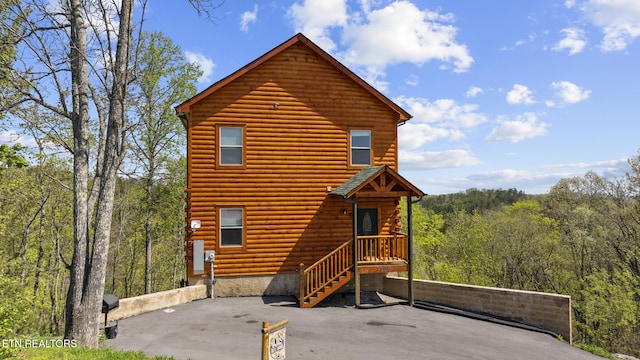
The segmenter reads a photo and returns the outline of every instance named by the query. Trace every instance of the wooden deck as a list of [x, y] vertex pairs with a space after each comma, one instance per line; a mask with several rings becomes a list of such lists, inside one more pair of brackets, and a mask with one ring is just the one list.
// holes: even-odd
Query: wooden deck
[[[299, 268], [300, 278], [300, 288], [299, 301], [301, 307], [312, 307], [350, 281], [354, 275], [353, 241], [347, 241], [317, 262], [307, 267], [301, 263]], [[361, 236], [357, 237], [357, 274], [367, 274], [408, 271], [408, 240], [405, 234], [396, 233], [389, 235]]]

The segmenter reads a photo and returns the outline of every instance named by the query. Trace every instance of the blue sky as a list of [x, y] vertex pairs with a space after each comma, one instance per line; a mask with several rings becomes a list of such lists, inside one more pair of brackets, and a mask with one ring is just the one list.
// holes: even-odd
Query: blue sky
[[640, 91], [640, 0], [543, 0], [529, 1], [483, 0], [436, 1], [334, 0], [260, 1], [226, 0], [215, 10], [213, 23], [197, 15], [187, 0], [170, 2], [150, 1], [147, 8], [146, 30], [163, 32], [185, 51], [187, 58], [201, 65], [204, 74], [197, 85], [200, 90], [233, 72], [301, 31], [313, 41], [413, 115], [413, 119], [399, 129], [400, 173], [429, 194], [451, 193], [471, 188], [517, 188], [531, 194], [545, 193], [562, 178], [580, 176], [590, 170], [606, 176], [623, 176], [628, 169], [627, 158], [637, 156], [640, 145]]

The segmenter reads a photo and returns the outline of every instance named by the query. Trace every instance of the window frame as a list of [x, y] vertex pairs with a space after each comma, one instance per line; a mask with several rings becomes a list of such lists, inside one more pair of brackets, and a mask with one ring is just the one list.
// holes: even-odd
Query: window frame
[[[246, 250], [246, 226], [247, 228], [246, 219], [246, 205], [231, 204], [227, 205], [224, 205], [219, 205], [216, 212], [218, 217], [217, 226], [217, 235], [218, 239], [216, 243], [216, 248], [219, 250]], [[241, 228], [242, 232], [242, 245], [223, 245], [222, 240], [222, 231], [226, 228], [238, 228], [236, 227], [222, 227], [222, 214], [223, 210], [228, 210], [230, 209], [241, 210], [242, 214], [241, 218], [242, 222]]]
[[[216, 169], [246, 169], [246, 124], [216, 124]], [[222, 129], [226, 128], [237, 128], [241, 129], [242, 133], [242, 143], [240, 147], [241, 149], [241, 164], [228, 164], [222, 163], [222, 150], [224, 147], [229, 148], [238, 148], [238, 146], [230, 146], [222, 144]]]
[[[348, 131], [348, 163], [349, 167], [363, 167], [372, 166], [374, 157], [373, 150], [373, 131], [368, 128], [349, 128]], [[365, 131], [369, 133], [369, 147], [365, 148], [366, 147], [354, 147], [353, 143], [352, 134], [355, 131]], [[353, 150], [361, 150], [366, 149], [370, 150], [369, 151], [369, 164], [354, 164], [353, 159], [354, 158], [353, 154]]]

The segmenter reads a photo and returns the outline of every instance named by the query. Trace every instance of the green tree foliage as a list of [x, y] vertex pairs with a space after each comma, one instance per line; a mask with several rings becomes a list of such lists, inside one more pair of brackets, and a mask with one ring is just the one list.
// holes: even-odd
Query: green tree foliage
[[[415, 240], [415, 252], [414, 256], [416, 277], [421, 278], [435, 278], [436, 274], [435, 261], [443, 245], [444, 239], [444, 235], [441, 230], [444, 225], [444, 220], [442, 215], [433, 213], [432, 211], [424, 209], [420, 204], [412, 204], [412, 218], [413, 236]], [[403, 224], [403, 228], [407, 230], [406, 217], [402, 217]], [[402, 200], [402, 207], [406, 207], [406, 201]]]
[[[29, 324], [34, 321], [31, 317], [30, 302], [24, 291], [24, 287], [20, 285], [17, 281], [0, 275], [0, 339], [14, 339], [23, 334], [25, 330], [29, 328]], [[0, 347], [0, 358], [4, 358], [10, 354], [13, 349], [9, 347]], [[0, 260], [6, 260], [1, 258]]]
[[[473, 189], [463, 193], [430, 198], [421, 202], [423, 209], [414, 209], [414, 239], [416, 258], [416, 276], [436, 280], [567, 294], [572, 296], [575, 342], [635, 356], [640, 356], [640, 154], [629, 161], [631, 170], [624, 178], [610, 179], [589, 172], [585, 176], [560, 180], [547, 195], [530, 197], [516, 191], [498, 201], [486, 200], [499, 198]], [[434, 205], [438, 199], [444, 202], [440, 205]]]
[[482, 211], [496, 209], [500, 209], [516, 202], [530, 198], [532, 197], [517, 189], [489, 189], [481, 190], [473, 188], [462, 192], [452, 194], [438, 195], [429, 195], [424, 197], [421, 201], [423, 207], [437, 213], [448, 213], [459, 210], [463, 210], [470, 213], [474, 211]]
[[72, 175], [67, 162], [51, 157], [36, 156], [39, 162], [29, 167], [5, 169], [0, 187], [0, 261], [3, 265], [1, 272], [8, 282], [20, 285], [19, 291], [13, 290], [6, 293], [12, 303], [20, 304], [19, 299], [29, 299], [29, 304], [24, 314], [32, 321], [14, 323], [15, 334], [38, 333], [45, 335], [58, 333], [61, 329], [63, 319], [62, 312], [68, 277], [67, 265], [72, 253], [72, 213], [71, 203], [72, 193], [65, 184], [70, 184]]
[[[20, 168], [25, 167], [29, 165], [29, 163], [24, 157], [21, 153], [25, 150], [21, 144], [17, 143], [12, 146], [5, 144], [0, 144], [0, 169], [13, 168]], [[3, 175], [0, 173], [0, 177]]]
[[139, 53], [136, 58], [139, 75], [134, 83], [136, 92], [134, 96], [133, 107], [137, 120], [131, 129], [130, 143], [134, 161], [132, 166], [142, 169], [141, 177], [145, 184], [144, 197], [140, 200], [144, 207], [145, 217], [144, 235], [145, 243], [145, 293], [153, 292], [152, 282], [153, 244], [157, 240], [163, 219], [156, 216], [166, 205], [159, 201], [159, 196], [153, 191], [160, 191], [154, 185], [163, 181], [168, 175], [168, 163], [175, 159], [184, 147], [184, 129], [172, 106], [193, 96], [198, 92], [194, 84], [201, 73], [196, 66], [187, 62], [180, 47], [174, 45], [172, 41], [161, 33], [143, 33], [140, 40]]

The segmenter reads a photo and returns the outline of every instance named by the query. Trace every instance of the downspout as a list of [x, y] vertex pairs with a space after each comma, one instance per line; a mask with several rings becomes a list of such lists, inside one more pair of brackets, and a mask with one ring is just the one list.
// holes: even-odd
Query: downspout
[[357, 214], [358, 208], [356, 200], [350, 200], [343, 196], [343, 201], [349, 203], [353, 204], [352, 232], [353, 240], [353, 256], [354, 280], [355, 290], [354, 288], [355, 296], [355, 300], [356, 306], [360, 306], [360, 278], [358, 272], [358, 252], [357, 229]]

